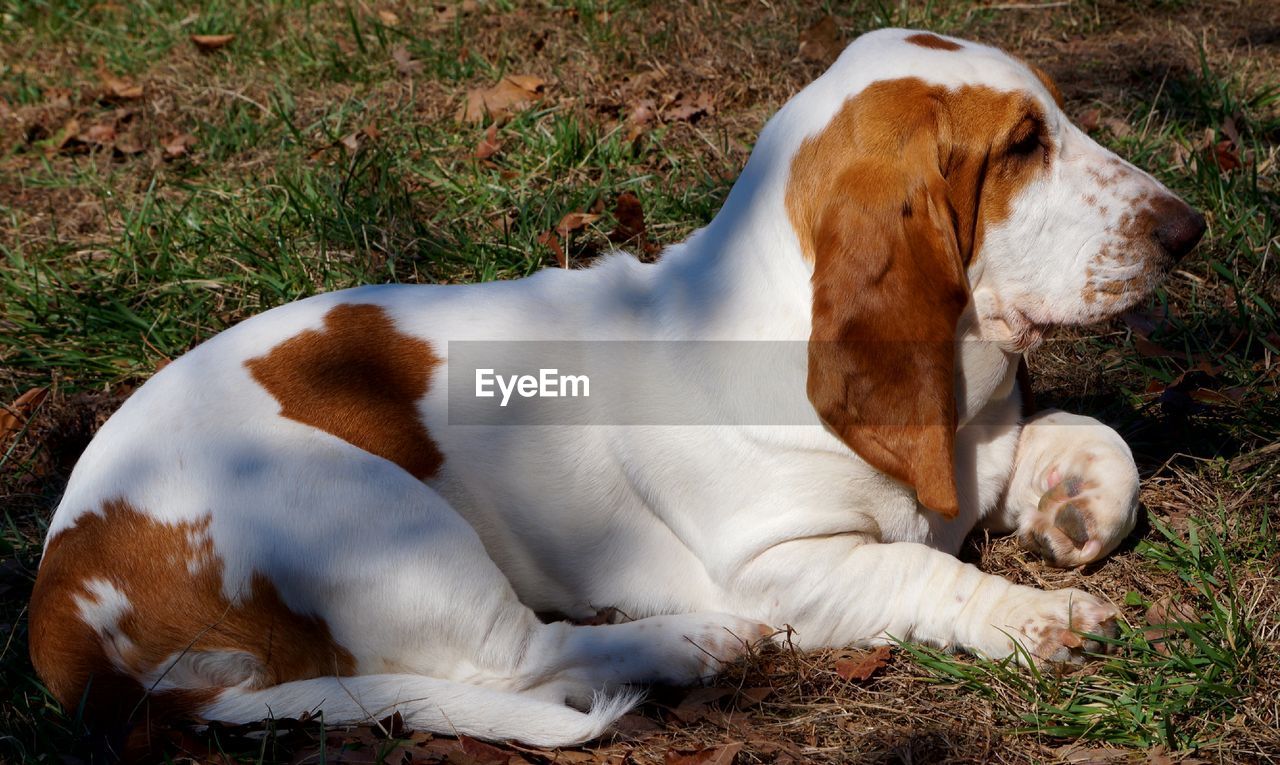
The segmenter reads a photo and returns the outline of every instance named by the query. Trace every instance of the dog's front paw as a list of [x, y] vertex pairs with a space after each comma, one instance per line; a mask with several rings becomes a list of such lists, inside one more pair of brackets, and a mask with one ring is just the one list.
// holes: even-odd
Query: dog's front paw
[[1038, 665], [1072, 663], [1083, 663], [1087, 654], [1110, 653], [1114, 645], [1088, 636], [1091, 635], [1113, 638], [1118, 634], [1117, 619], [1120, 613], [1114, 606], [1088, 593], [1075, 589], [1044, 591], [1032, 588], [1018, 587], [1007, 596], [990, 628], [1003, 637], [994, 640], [1000, 649], [983, 651], [992, 657], [1016, 654], [1020, 663], [1026, 663], [1028, 659]]
[[1035, 481], [1043, 492], [1035, 510], [1024, 515], [1018, 528], [1018, 539], [1023, 546], [1040, 554], [1052, 565], [1066, 567], [1084, 564], [1098, 559], [1113, 550], [1135, 526], [1137, 516], [1139, 480], [1136, 468], [1128, 451], [1096, 445], [1090, 448], [1063, 455], [1049, 465]]

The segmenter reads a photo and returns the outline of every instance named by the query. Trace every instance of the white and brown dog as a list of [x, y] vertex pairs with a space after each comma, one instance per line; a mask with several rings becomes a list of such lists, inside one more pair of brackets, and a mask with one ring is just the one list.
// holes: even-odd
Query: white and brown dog
[[[1013, 532], [1057, 565], [1078, 565], [1109, 553], [1134, 526], [1139, 479], [1128, 447], [1110, 427], [1059, 411], [1023, 418], [1016, 369], [1048, 326], [1098, 321], [1136, 304], [1202, 235], [1204, 219], [1150, 176], [1096, 144], [1064, 116], [1054, 84], [1040, 71], [991, 47], [920, 32], [884, 29], [861, 37], [770, 121], [717, 218], [650, 266], [618, 253], [583, 271], [549, 270], [520, 281], [459, 286], [372, 286], [317, 296], [248, 319], [166, 367], [129, 399], [84, 452], [52, 521], [30, 608], [32, 661], [57, 700], [96, 719], [120, 721], [146, 704], [152, 712], [237, 722], [323, 711], [326, 722], [358, 721], [399, 711], [416, 728], [549, 746], [595, 738], [636, 701], [630, 684], [695, 682], [771, 629], [789, 624], [798, 645], [813, 648], [909, 639], [1000, 658], [1020, 649], [1041, 661], [1068, 661], [1099, 645], [1080, 636], [1113, 628], [1116, 609], [1088, 593], [1021, 587], [956, 560], [962, 541], [977, 525]], [[759, 367], [755, 374], [806, 419], [790, 424], [473, 427], [448, 419], [449, 343], [460, 341], [787, 341], [807, 344], [793, 363]], [[715, 411], [730, 384], [685, 355], [653, 375], [684, 381], [695, 406]], [[535, 611], [586, 617], [608, 605], [636, 620], [592, 627], [539, 620]]]

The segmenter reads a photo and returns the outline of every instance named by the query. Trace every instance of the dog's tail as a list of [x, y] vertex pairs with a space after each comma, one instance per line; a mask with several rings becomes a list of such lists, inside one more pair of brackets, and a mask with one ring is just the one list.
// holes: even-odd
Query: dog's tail
[[200, 718], [238, 724], [276, 717], [296, 716], [304, 712], [321, 712], [325, 724], [357, 724], [374, 721], [398, 711], [409, 729], [449, 735], [465, 735], [486, 740], [515, 740], [532, 746], [551, 747], [574, 745], [599, 737], [619, 718], [639, 702], [642, 694], [637, 690], [596, 695], [589, 712], [581, 712], [565, 705], [524, 695], [418, 675], [384, 674], [343, 677], [324, 677], [285, 683], [257, 690], [228, 688], [199, 711]]

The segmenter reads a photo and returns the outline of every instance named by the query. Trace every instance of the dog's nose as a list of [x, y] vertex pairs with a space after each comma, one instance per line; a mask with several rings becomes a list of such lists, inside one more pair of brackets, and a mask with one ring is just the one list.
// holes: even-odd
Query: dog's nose
[[1171, 200], [1157, 205], [1156, 213], [1158, 222], [1154, 230], [1154, 236], [1167, 253], [1175, 260], [1180, 259], [1192, 250], [1201, 238], [1206, 228], [1206, 221], [1200, 213], [1179, 200]]

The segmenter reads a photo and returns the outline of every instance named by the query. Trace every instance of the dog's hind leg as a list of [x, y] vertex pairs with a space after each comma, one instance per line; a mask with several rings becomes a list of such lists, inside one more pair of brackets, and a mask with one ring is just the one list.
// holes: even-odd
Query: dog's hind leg
[[[285, 465], [275, 474], [298, 475], [306, 480], [238, 484], [246, 507], [260, 507], [275, 497], [300, 511], [273, 515], [271, 533], [263, 536], [261, 524], [239, 524], [229, 547], [251, 554], [258, 570], [281, 588], [285, 601], [324, 619], [334, 637], [356, 660], [357, 674], [408, 673], [503, 691], [535, 694], [542, 699], [586, 704], [596, 692], [628, 684], [696, 682], [738, 655], [763, 633], [759, 624], [719, 613], [655, 616], [623, 624], [590, 626], [543, 622], [524, 604], [471, 525], [439, 493], [388, 462], [344, 444], [331, 444], [329, 449], [307, 452], [294, 471]], [[279, 460], [293, 460], [292, 452], [280, 452]]]

